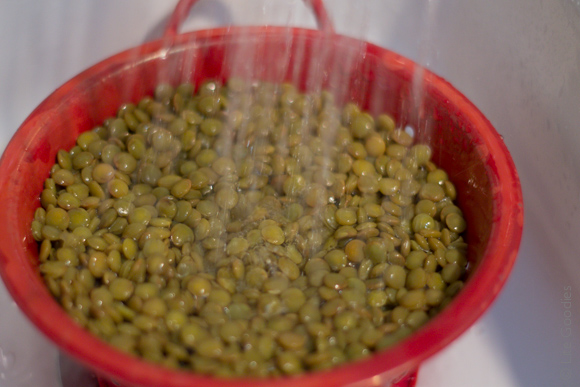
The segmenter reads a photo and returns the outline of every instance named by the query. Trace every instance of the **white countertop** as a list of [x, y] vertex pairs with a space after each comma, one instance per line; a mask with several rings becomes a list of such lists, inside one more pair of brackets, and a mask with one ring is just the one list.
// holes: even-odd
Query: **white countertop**
[[[500, 387], [579, 386], [580, 380], [580, 254], [575, 242], [580, 234], [580, 174], [574, 167], [580, 165], [580, 7], [575, 0], [508, 0], [492, 2], [481, 0], [365, 0], [353, 3], [348, 0], [325, 0], [339, 32], [377, 43], [422, 63], [451, 82], [478, 106], [504, 137], [518, 168], [523, 187], [526, 220], [520, 253], [511, 277], [495, 304], [475, 325], [451, 345], [427, 361], [420, 369], [417, 387]], [[0, 3], [0, 150], [4, 148], [22, 121], [49, 93], [80, 71], [115, 53], [157, 37], [176, 0], [53, 0], [49, 2], [5, 0]], [[27, 322], [0, 283], [0, 387], [60, 387], [57, 349]], [[203, 0], [185, 29], [217, 26], [224, 23], [313, 25], [313, 19], [298, 0], [277, 1]], [[570, 305], [561, 302], [568, 286], [573, 296]]]

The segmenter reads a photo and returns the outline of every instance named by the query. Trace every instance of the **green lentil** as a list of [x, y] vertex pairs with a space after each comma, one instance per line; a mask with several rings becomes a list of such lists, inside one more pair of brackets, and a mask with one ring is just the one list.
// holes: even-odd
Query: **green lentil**
[[285, 237], [283, 230], [278, 226], [274, 225], [270, 225], [265, 227], [261, 231], [262, 237], [265, 241], [275, 245], [280, 245], [284, 243]]
[[466, 223], [462, 216], [456, 213], [451, 213], [445, 217], [445, 222], [449, 229], [450, 230], [456, 233], [462, 233], [466, 228]]
[[93, 130], [80, 135], [72, 151], [60, 150], [40, 197], [41, 209], [37, 210], [31, 223], [32, 236], [39, 242], [39, 269], [52, 293], [76, 321], [120, 349], [164, 365], [217, 375], [272, 376], [333, 367], [349, 359], [358, 359], [396, 342], [424, 324], [461, 290], [468, 262], [463, 233], [467, 226], [462, 211], [453, 203], [458, 193], [446, 173], [431, 161], [432, 151], [428, 145], [418, 144], [387, 113], [374, 117], [351, 103], [338, 110], [330, 94], [304, 95], [292, 86], [231, 80], [226, 87], [212, 80], [203, 83], [195, 95], [193, 84], [157, 86], [153, 96], [119, 108], [117, 115]]
[[336, 211], [335, 215], [336, 221], [338, 224], [343, 226], [356, 224], [357, 220], [356, 212], [354, 210], [350, 209], [343, 209], [341, 208]]

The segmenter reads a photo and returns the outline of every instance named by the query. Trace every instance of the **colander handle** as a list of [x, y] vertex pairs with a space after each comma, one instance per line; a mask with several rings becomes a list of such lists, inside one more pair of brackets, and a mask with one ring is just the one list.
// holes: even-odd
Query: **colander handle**
[[[180, 27], [188, 16], [191, 9], [199, 0], [180, 0], [174, 10], [170, 17], [164, 32], [164, 37], [171, 37], [177, 35]], [[304, 0], [305, 3], [311, 7], [314, 13], [317, 24], [320, 29], [328, 33], [333, 33], [334, 31], [331, 21], [324, 5], [323, 0]]]

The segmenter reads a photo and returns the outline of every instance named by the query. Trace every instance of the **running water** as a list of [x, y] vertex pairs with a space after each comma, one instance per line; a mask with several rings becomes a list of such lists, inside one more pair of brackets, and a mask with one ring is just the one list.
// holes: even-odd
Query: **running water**
[[417, 27], [419, 31], [418, 51], [417, 49], [418, 57], [413, 78], [410, 97], [409, 122], [413, 122], [417, 128], [407, 128], [407, 131], [414, 131], [422, 142], [430, 142], [431, 138], [430, 118], [425, 116], [425, 70], [430, 67], [431, 62], [436, 54], [436, 47], [433, 43], [432, 39], [432, 32], [436, 25], [438, 5], [439, 0], [427, 0], [421, 14], [422, 23]]

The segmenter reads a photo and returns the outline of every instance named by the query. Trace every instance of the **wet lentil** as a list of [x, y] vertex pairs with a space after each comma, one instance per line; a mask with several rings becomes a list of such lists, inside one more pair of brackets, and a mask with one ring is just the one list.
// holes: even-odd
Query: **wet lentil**
[[[31, 225], [32, 234], [39, 243], [39, 269], [52, 293], [80, 324], [122, 350], [162, 364], [213, 374], [267, 376], [296, 373], [335, 366], [349, 359], [358, 359], [396, 342], [424, 324], [460, 290], [468, 262], [462, 236], [467, 226], [461, 210], [452, 203], [458, 194], [446, 173], [431, 161], [431, 147], [415, 142], [387, 113], [373, 117], [350, 102], [341, 111], [326, 91], [320, 96], [299, 93], [293, 86], [246, 82], [233, 78], [225, 86], [213, 81], [204, 82], [195, 95], [193, 85], [158, 85], [154, 94], [135, 105], [123, 105], [115, 117], [79, 137], [72, 151], [60, 150]], [[336, 138], [325, 138], [320, 132], [332, 125], [337, 128]]]

